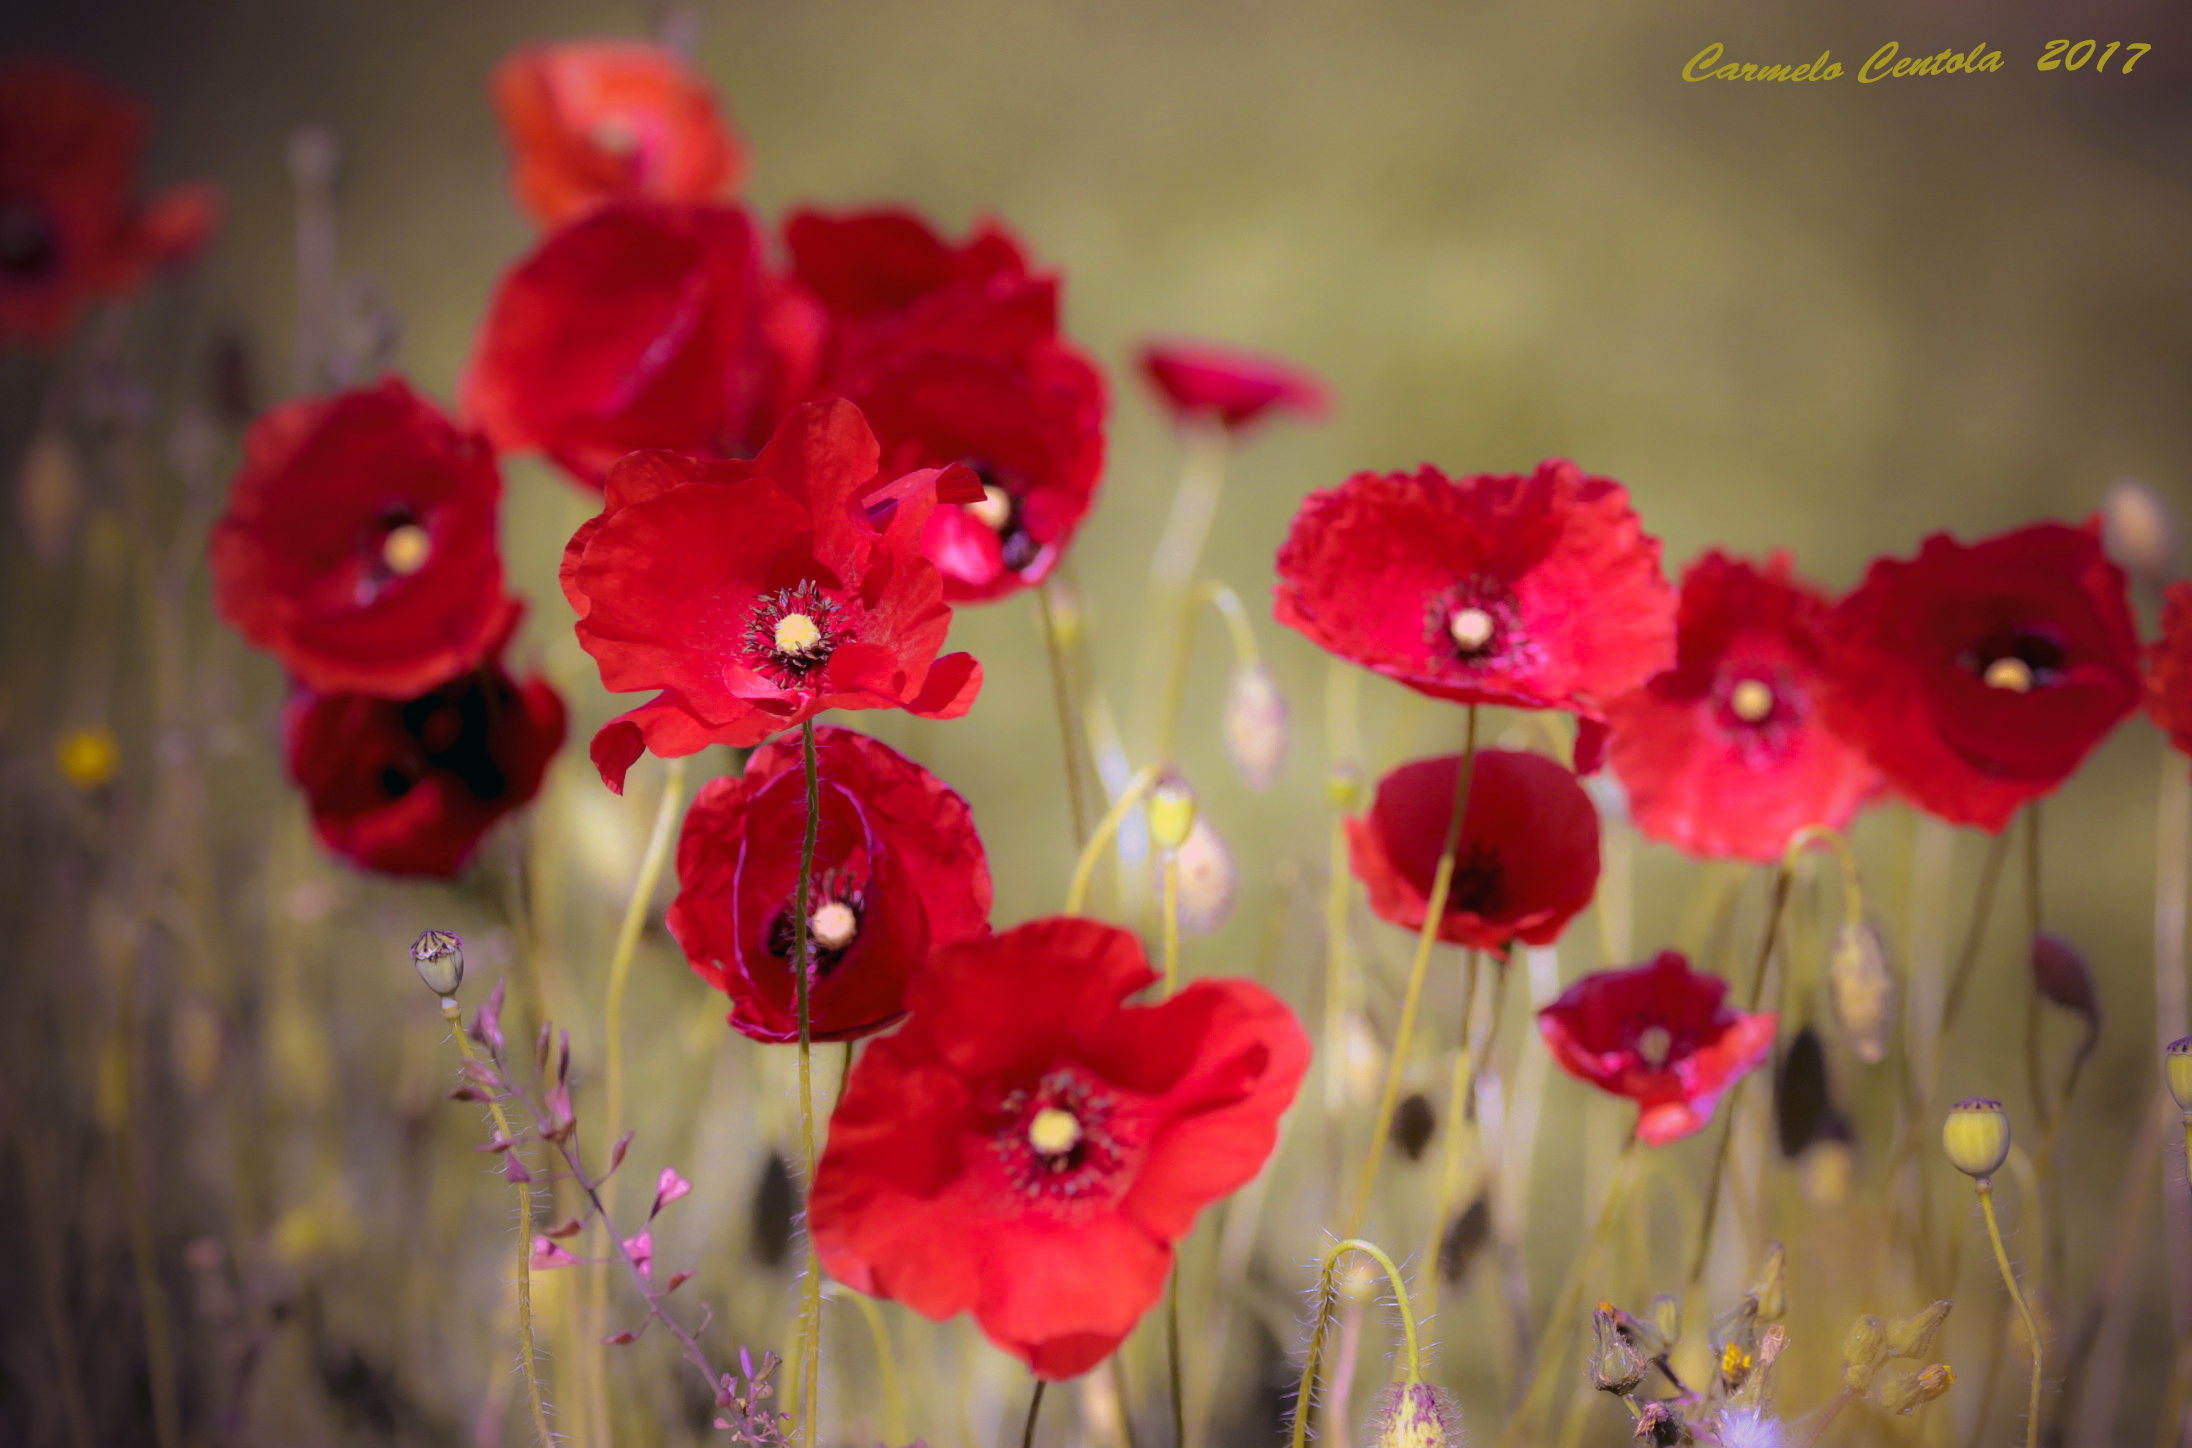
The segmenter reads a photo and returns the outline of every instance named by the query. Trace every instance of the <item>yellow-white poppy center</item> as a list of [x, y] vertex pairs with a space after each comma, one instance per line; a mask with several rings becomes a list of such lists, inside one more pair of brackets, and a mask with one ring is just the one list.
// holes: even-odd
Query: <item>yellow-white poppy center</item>
[[1744, 679], [1735, 686], [1730, 695], [1730, 708], [1737, 718], [1745, 722], [1756, 723], [1766, 718], [1773, 711], [1774, 695], [1770, 686], [1757, 679]]
[[1654, 1070], [1665, 1066], [1673, 1043], [1671, 1034], [1665, 1027], [1654, 1025], [1646, 1028], [1638, 1035], [1637, 1048], [1640, 1057]]
[[1455, 644], [1465, 653], [1480, 650], [1490, 642], [1495, 627], [1492, 615], [1480, 608], [1470, 607], [1455, 611], [1449, 622], [1448, 631]]
[[810, 920], [810, 929], [815, 942], [822, 948], [828, 950], [841, 950], [853, 940], [858, 931], [858, 917], [850, 906], [840, 901], [831, 901], [815, 911]]
[[2004, 656], [1989, 664], [1983, 673], [1983, 682], [1990, 687], [2020, 694], [2032, 691], [2035, 681], [2033, 670], [2025, 661], [2014, 656]]
[[1028, 1141], [1035, 1151], [1044, 1156], [1059, 1156], [1071, 1151], [1081, 1138], [1082, 1128], [1080, 1121], [1071, 1112], [1055, 1107], [1046, 1107], [1035, 1113], [1028, 1126]]
[[1001, 531], [1011, 519], [1012, 505], [1010, 495], [1003, 489], [993, 485], [984, 485], [982, 500], [964, 505], [965, 512], [993, 531]]
[[782, 654], [799, 654], [813, 647], [821, 638], [821, 631], [815, 620], [806, 613], [788, 613], [775, 624], [773, 639], [776, 651]]
[[416, 524], [406, 523], [391, 530], [383, 539], [381, 551], [384, 564], [395, 575], [409, 575], [417, 572], [425, 565], [432, 551], [431, 537], [424, 528]]

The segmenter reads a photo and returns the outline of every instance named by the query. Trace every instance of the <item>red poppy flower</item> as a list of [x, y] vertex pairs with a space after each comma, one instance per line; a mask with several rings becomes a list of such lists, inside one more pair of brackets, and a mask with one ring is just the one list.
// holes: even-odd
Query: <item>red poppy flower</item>
[[1529, 475], [1479, 475], [1453, 480], [1428, 465], [1414, 475], [1362, 473], [1305, 500], [1278, 555], [1277, 618], [1327, 649], [1436, 698], [1527, 708], [1562, 708], [1595, 720], [1605, 704], [1672, 664], [1676, 597], [1661, 574], [1658, 541], [1643, 532], [1622, 485], [1553, 459]]
[[1150, 343], [1140, 352], [1140, 368], [1179, 424], [1213, 420], [1231, 432], [1244, 430], [1273, 412], [1285, 412], [1311, 420], [1322, 419], [1328, 407], [1328, 393], [1321, 380], [1281, 360], [1192, 341], [1179, 340]]
[[1641, 1109], [1635, 1135], [1649, 1145], [1662, 1145], [1700, 1130], [1709, 1122], [1720, 1093], [1768, 1058], [1778, 1021], [1774, 1013], [1744, 1014], [1725, 1005], [1726, 980], [1692, 971], [1683, 955], [1663, 950], [1646, 965], [1587, 974], [1537, 1015], [1540, 1031], [1556, 1061], [1572, 1075], [1610, 1093], [1637, 1101]]
[[[820, 810], [810, 900], [810, 1027], [814, 1040], [849, 1040], [880, 1030], [903, 1014], [906, 984], [936, 949], [986, 935], [993, 891], [985, 854], [964, 800], [927, 771], [872, 738], [826, 725], [816, 731]], [[803, 754], [796, 740], [778, 739], [755, 751], [741, 778], [711, 780], [686, 814], [678, 849], [679, 892], [666, 920], [697, 973], [731, 998], [730, 1025], [757, 1041], [797, 1040], [794, 911], [806, 813]]]
[[[1570, 920], [1591, 902], [1600, 868], [1600, 827], [1595, 807], [1570, 770], [1539, 754], [1482, 748], [1475, 755], [1465, 822], [1438, 939], [1505, 955], [1511, 940], [1542, 946], [1556, 940]], [[1367, 885], [1372, 910], [1380, 917], [1410, 930], [1421, 929], [1449, 822], [1462, 756], [1451, 755], [1404, 764], [1381, 779], [1369, 814], [1346, 821], [1353, 873]]]
[[0, 336], [48, 340], [61, 336], [85, 301], [128, 292], [153, 268], [186, 260], [200, 248], [219, 217], [219, 194], [204, 183], [164, 189], [140, 207], [133, 197], [145, 119], [136, 102], [64, 62], [24, 58], [0, 64]]
[[299, 688], [283, 713], [288, 773], [306, 794], [316, 833], [328, 849], [363, 868], [399, 875], [452, 877], [461, 872], [489, 827], [537, 794], [550, 760], [564, 739], [566, 716], [561, 698], [538, 676], [520, 683], [503, 669], [498, 638], [494, 656], [412, 699], [400, 700]]
[[397, 377], [374, 386], [278, 406], [250, 427], [226, 515], [212, 529], [209, 547], [218, 609], [250, 642], [273, 653], [294, 676], [315, 689], [408, 698], [467, 668], [510, 628], [516, 606], [505, 594], [496, 531], [501, 478], [485, 440], [460, 430]]
[[983, 498], [969, 507], [940, 507], [931, 517], [922, 550], [943, 574], [947, 599], [955, 603], [999, 598], [1047, 577], [1091, 504], [1103, 464], [1105, 390], [1100, 372], [1058, 337], [1056, 278], [1031, 274], [1018, 244], [992, 225], [955, 248], [910, 212], [879, 211], [834, 218], [810, 212], [795, 215], [785, 229], [793, 266], [789, 285], [820, 311], [822, 332], [813, 369], [815, 395], [846, 396], [863, 410], [881, 441], [887, 472], [963, 463], [981, 479]]
[[900, 1031], [870, 1043], [855, 1066], [817, 1171], [809, 1216], [822, 1263], [839, 1281], [939, 1320], [970, 1309], [988, 1337], [1049, 1382], [1078, 1376], [1106, 1358], [1161, 1295], [1175, 1250], [1202, 1207], [1248, 1182], [1263, 1166], [1309, 1061], [1309, 1041], [1286, 1004], [1250, 981], [1199, 981], [1158, 1006], [1123, 1004], [1156, 978], [1133, 934], [1090, 919], [1049, 918], [938, 952], [908, 989], [909, 1021]]
[[755, 229], [741, 209], [631, 200], [600, 205], [550, 234], [499, 283], [462, 387], [463, 405], [501, 450], [545, 452], [577, 480], [598, 487], [611, 463], [628, 452], [649, 447], [714, 456], [742, 450], [758, 410], [766, 376], [759, 348], [762, 294]]
[[589, 41], [524, 47], [503, 61], [492, 76], [491, 92], [514, 155], [513, 186], [523, 206], [540, 222], [552, 226], [601, 201], [638, 196], [674, 202], [706, 202], [726, 195], [744, 179], [747, 156], [719, 114], [712, 87], [673, 53], [658, 45], [629, 41]]
[[1775, 861], [1798, 830], [1814, 824], [1841, 830], [1880, 782], [1864, 755], [1822, 725], [1816, 699], [1826, 664], [1822, 628], [1831, 605], [1817, 589], [1791, 576], [1789, 555], [1778, 552], [1761, 567], [1714, 551], [1694, 563], [1683, 576], [1675, 667], [1609, 706], [1612, 766], [1628, 791], [1631, 814], [1642, 834], [1704, 857]]
[[1827, 725], [1866, 753], [1892, 785], [1922, 808], [1950, 822], [1999, 831], [2022, 804], [2054, 790], [2140, 699], [2139, 649], [2122, 571], [2102, 553], [2097, 527], [2041, 523], [1966, 546], [1941, 533], [1928, 538], [1913, 562], [1881, 558], [1828, 619], [1829, 675], [1822, 703]]
[[693, 753], [712, 741], [747, 747], [831, 708], [903, 708], [927, 718], [956, 718], [970, 708], [981, 682], [980, 665], [965, 653], [936, 658], [952, 619], [937, 572], [918, 552], [920, 532], [935, 504], [975, 496], [976, 482], [964, 469], [916, 471], [892, 480], [877, 473], [878, 445], [856, 408], [835, 399], [797, 408], [755, 460], [713, 462], [653, 451], [628, 456], [610, 471], [603, 513], [581, 527], [567, 545], [561, 572], [564, 590], [579, 614], [577, 633], [611, 691], [661, 689], [657, 698], [609, 723], [595, 738], [592, 757], [613, 790], [643, 749], [670, 757]]
[[2147, 646], [2144, 653], [2145, 703], [2148, 714], [2168, 735], [2172, 744], [2182, 752], [2192, 753], [2192, 581], [2170, 584], [2163, 593], [2162, 638]]

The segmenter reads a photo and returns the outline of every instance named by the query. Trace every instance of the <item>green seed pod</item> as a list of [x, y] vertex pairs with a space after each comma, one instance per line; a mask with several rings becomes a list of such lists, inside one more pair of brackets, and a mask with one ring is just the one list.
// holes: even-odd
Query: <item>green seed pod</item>
[[2192, 1035], [2174, 1040], [2165, 1050], [2164, 1062], [2166, 1080], [2172, 1095], [2182, 1110], [2192, 1113]]
[[1990, 1177], [2006, 1159], [2011, 1143], [2011, 1131], [2006, 1112], [1999, 1101], [1982, 1098], [1971, 1098], [1957, 1104], [1948, 1114], [1943, 1129], [1943, 1146], [1952, 1164], [1968, 1175], [1980, 1179]]
[[436, 994], [445, 998], [453, 996], [462, 982], [464, 963], [461, 939], [454, 933], [428, 929], [415, 941], [411, 949], [413, 963], [422, 981]]

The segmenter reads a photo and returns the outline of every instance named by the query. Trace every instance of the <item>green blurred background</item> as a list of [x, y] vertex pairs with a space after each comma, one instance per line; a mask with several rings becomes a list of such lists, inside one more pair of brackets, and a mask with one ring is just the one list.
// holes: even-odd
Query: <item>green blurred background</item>
[[[1326, 425], [1273, 424], [1238, 453], [1204, 566], [1265, 614], [1274, 552], [1299, 498], [1360, 468], [1520, 469], [1557, 454], [1628, 483], [1673, 572], [1704, 548], [1793, 549], [1801, 571], [1835, 589], [1937, 528], [1971, 537], [2041, 517], [2082, 518], [2122, 475], [2192, 502], [2192, 22], [2159, 0], [2090, 7], [1687, 3], [1657, 7], [1306, 0], [1184, 4], [704, 0], [694, 53], [751, 146], [753, 205], [910, 203], [953, 231], [993, 214], [1065, 276], [1067, 327], [1111, 373], [1110, 468], [1071, 565], [1089, 606], [1094, 667], [1123, 712], [1147, 556], [1177, 476], [1179, 447], [1129, 367], [1140, 338], [1177, 332], [1273, 351], [1324, 375], [1339, 399]], [[192, 585], [193, 703], [221, 913], [249, 985], [239, 1018], [220, 1017], [206, 1085], [167, 1088], [192, 1046], [166, 1034], [188, 976], [152, 948], [145, 1168], [199, 1423], [219, 1400], [230, 1339], [182, 1248], [217, 1239], [261, 1317], [249, 1442], [464, 1441], [505, 1358], [496, 1319], [508, 1196], [470, 1170], [471, 1120], [434, 1097], [448, 1053], [401, 947], [428, 924], [465, 930], [479, 981], [514, 962], [498, 874], [521, 847], [555, 880], [540, 987], [586, 1062], [598, 1058], [601, 964], [660, 772], [646, 763], [622, 803], [595, 782], [582, 745], [616, 708], [571, 637], [553, 565], [592, 498], [530, 459], [508, 465], [505, 534], [513, 580], [535, 603], [521, 640], [574, 705], [574, 732], [545, 803], [460, 887], [400, 887], [353, 877], [312, 849], [271, 744], [279, 671], [223, 635]], [[147, 175], [216, 179], [231, 210], [203, 266], [141, 309], [135, 355], [161, 409], [201, 395], [214, 338], [246, 341], [264, 405], [289, 391], [295, 228], [283, 146], [301, 123], [339, 137], [338, 272], [368, 279], [401, 323], [394, 364], [447, 401], [494, 280], [535, 235], [511, 200], [484, 77], [521, 41], [648, 32], [647, 7], [559, 0], [201, 0], [153, 5], [19, 0], [0, 16], [0, 47], [70, 54], [146, 98], [156, 115]], [[16, 1014], [0, 1028], [48, 1137], [22, 1182], [61, 1220], [73, 1302], [107, 1423], [144, 1425], [134, 1306], [89, 1089], [102, 995], [67, 984], [109, 851], [157, 767], [140, 646], [123, 637], [107, 707], [126, 758], [114, 799], [85, 806], [52, 779], [51, 738], [82, 719], [81, 654], [118, 587], [93, 548], [47, 562], [7, 547], [4, 680]], [[2064, 1143], [2073, 1318], [2108, 1249], [2130, 1142], [2152, 1088], [2156, 731], [2130, 721], [2047, 810], [2046, 914], [2097, 966], [2108, 1025]], [[719, 1007], [657, 930], [644, 945], [628, 1025], [639, 1167], [675, 1160], [700, 1187], [670, 1232], [725, 1315], [717, 1345], [776, 1340], [786, 1277], [749, 1263], [755, 1184], [787, 1125], [785, 1062], [725, 1033]], [[1225, 645], [1207, 625], [1182, 760], [1238, 857], [1242, 903], [1222, 931], [1189, 943], [1189, 973], [1267, 971], [1315, 1025], [1325, 831], [1321, 655], [1266, 623], [1260, 636], [1296, 711], [1295, 757], [1270, 795], [1245, 791], [1218, 747]], [[1001, 924], [1057, 909], [1072, 856], [1040, 642], [1026, 598], [960, 612], [952, 641], [984, 660], [988, 686], [967, 721], [848, 720], [913, 753], [968, 797], [991, 851]], [[1910, 1310], [1908, 1284], [1889, 1302], [1776, 1167], [1800, 1308], [1791, 1409], [1825, 1398], [1849, 1312]], [[1581, 1087], [1553, 1082], [1529, 1250], [1541, 1309], [1578, 1238], [1608, 1137]], [[2021, 1103], [2024, 991], [2007, 903], [1942, 1087]], [[8, 1187], [7, 1391], [30, 1442], [61, 1441], [41, 1376], [27, 1197]], [[2081, 1441], [2151, 1441], [2170, 1337], [2151, 1202], [2121, 1414]], [[1953, 1342], [1956, 1441], [1972, 1422], [1999, 1296], [1970, 1237]], [[935, 1335], [974, 1387], [967, 1422], [915, 1422], [935, 1444], [997, 1440], [1022, 1391], [997, 1359]], [[1889, 806], [1858, 829], [1878, 914], [1906, 945], [1913, 822]], [[1658, 846], [1638, 848], [1634, 950], [1676, 940], [1698, 871]], [[1684, 84], [1682, 63], [1715, 40], [1736, 60], [1803, 62], [1828, 49], [1849, 73], [1830, 84]], [[1372, 765], [1458, 743], [1458, 714], [1397, 714], [1394, 690], [1364, 684]], [[1857, 65], [1890, 38], [1910, 54], [1997, 47], [2001, 73], [1856, 84]], [[2043, 41], [2063, 35], [2153, 43], [2133, 75], [2035, 71]], [[1318, 1186], [1299, 1214], [1274, 1213], [1260, 1268], [1282, 1305], [1314, 1245]], [[0, 359], [0, 457], [18, 456], [36, 413], [45, 363]], [[1484, 1315], [1438, 1333], [1472, 1411], [1497, 1402]], [[1884, 1164], [1892, 1088], [1838, 1057], [1860, 1123], [1859, 1176]], [[645, 1358], [621, 1390], [679, 1442], [674, 1368]], [[1216, 1417], [1243, 1441], [1262, 1441], [1245, 1358]], [[1658, 1261], [1622, 1267], [1643, 1295], [1674, 1286], [1680, 1242], [1667, 1219]], [[1957, 840], [1947, 935], [1959, 935], [1981, 846]], [[1563, 979], [1596, 965], [1604, 933], [1581, 920], [1561, 953]], [[2022, 1367], [2011, 1349], [1989, 1436], [2014, 1434]], [[1711, 1138], [1669, 1153], [1701, 1181]], [[1513, 993], [1506, 1050], [1531, 1049]], [[1627, 1431], [1619, 1413], [1590, 1420], [1595, 1442]], [[1755, 938], [1756, 882], [1732, 939]], [[914, 1363], [930, 1338], [894, 1314]], [[1939, 1167], [1951, 1221], [1966, 1202]]]

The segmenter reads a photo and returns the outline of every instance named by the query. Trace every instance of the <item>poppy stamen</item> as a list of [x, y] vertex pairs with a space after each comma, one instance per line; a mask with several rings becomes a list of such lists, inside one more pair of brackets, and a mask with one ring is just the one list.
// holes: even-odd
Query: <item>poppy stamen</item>
[[1449, 620], [1447, 630], [1457, 647], [1466, 655], [1480, 652], [1490, 643], [1495, 631], [1495, 623], [1490, 613], [1478, 607], [1468, 607], [1456, 611]]
[[1637, 1053], [1652, 1070], [1663, 1069], [1670, 1056], [1673, 1044], [1672, 1034], [1666, 1027], [1656, 1024], [1647, 1027], [1638, 1034], [1636, 1045]]
[[836, 625], [837, 605], [812, 580], [762, 595], [746, 632], [747, 650], [759, 656], [755, 667], [783, 688], [797, 688], [826, 664], [841, 640]]
[[1011, 495], [1004, 489], [992, 484], [984, 484], [982, 501], [964, 505], [964, 511], [984, 526], [996, 532], [1002, 532], [1011, 520], [1015, 510]]
[[1989, 687], [2019, 694], [2028, 693], [2034, 688], [2036, 680], [2032, 665], [2012, 654], [1994, 660], [1986, 666], [1981, 679]]
[[1027, 1134], [1030, 1145], [1043, 1157], [1055, 1159], [1068, 1154], [1081, 1139], [1082, 1127], [1078, 1118], [1069, 1111], [1051, 1105], [1038, 1110], [1030, 1121]]
[[841, 952], [851, 944], [859, 929], [859, 917], [849, 904], [838, 900], [830, 900], [815, 911], [810, 918], [810, 932], [817, 945], [825, 951]]
[[1746, 723], [1760, 723], [1773, 713], [1775, 702], [1775, 692], [1769, 684], [1754, 678], [1745, 678], [1737, 683], [1731, 691], [1729, 698], [1730, 708], [1736, 718]]
[[426, 529], [416, 524], [407, 522], [390, 530], [381, 542], [382, 561], [392, 574], [408, 577], [423, 568], [432, 552], [432, 540]]

